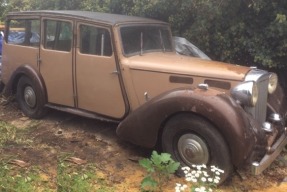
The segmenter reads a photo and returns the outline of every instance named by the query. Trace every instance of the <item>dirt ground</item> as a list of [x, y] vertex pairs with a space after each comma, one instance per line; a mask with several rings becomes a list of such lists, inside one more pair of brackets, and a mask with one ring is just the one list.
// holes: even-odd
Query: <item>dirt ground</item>
[[[117, 137], [115, 131], [118, 124], [109, 123], [81, 117], [53, 110], [50, 110], [46, 117], [41, 120], [35, 120], [25, 117], [18, 108], [16, 102], [11, 102], [0, 106], [0, 120], [10, 123], [20, 129], [29, 129], [25, 131], [27, 140], [25, 146], [20, 145], [12, 142], [5, 145], [0, 151], [0, 155], [15, 155], [19, 159], [29, 163], [31, 165], [38, 165], [44, 169], [48, 179], [55, 179], [57, 172], [57, 158], [60, 153], [71, 153], [76, 157], [86, 160], [87, 162], [96, 164], [105, 175], [104, 179], [108, 181], [109, 185], [113, 185], [115, 190], [121, 192], [128, 192], [139, 191], [140, 183], [146, 172], [138, 165], [138, 160], [150, 156], [151, 150], [144, 149], [128, 143]], [[285, 150], [270, 167], [262, 174], [258, 176], [251, 176], [248, 170], [239, 170], [232, 175], [225, 184], [219, 187], [217, 191], [240, 191], [245, 192], [250, 191], [283, 192], [287, 192], [287, 184], [283, 181], [287, 180], [287, 153]], [[164, 191], [174, 191], [175, 182], [184, 183], [184, 179], [174, 176], [170, 182], [165, 187]]]

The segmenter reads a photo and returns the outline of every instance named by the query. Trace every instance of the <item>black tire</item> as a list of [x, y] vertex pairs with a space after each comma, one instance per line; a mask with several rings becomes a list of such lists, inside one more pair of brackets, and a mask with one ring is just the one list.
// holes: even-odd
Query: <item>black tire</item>
[[40, 86], [29, 78], [25, 76], [22, 76], [19, 80], [17, 85], [16, 98], [23, 113], [27, 116], [33, 118], [38, 119], [42, 117], [46, 114], [47, 110], [44, 106], [46, 104], [45, 100], [45, 96], [43, 92], [41, 91]]
[[174, 117], [169, 120], [166, 124], [163, 131], [162, 136], [162, 147], [164, 151], [170, 153], [175, 161], [181, 162], [181, 166], [185, 166], [200, 165], [204, 164], [208, 166], [214, 165], [225, 171], [220, 176], [220, 183], [224, 182], [231, 173], [233, 171], [233, 167], [231, 162], [229, 149], [227, 144], [222, 136], [214, 126], [203, 118], [192, 114], [182, 114]]

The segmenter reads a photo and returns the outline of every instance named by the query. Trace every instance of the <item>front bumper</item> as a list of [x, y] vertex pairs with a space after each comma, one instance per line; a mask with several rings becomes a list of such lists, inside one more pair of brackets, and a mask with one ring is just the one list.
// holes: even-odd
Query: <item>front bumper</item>
[[262, 158], [260, 162], [253, 162], [252, 165], [252, 172], [254, 175], [258, 175], [262, 173], [276, 158], [287, 144], [287, 135], [286, 130], [287, 132], [287, 128], [286, 126], [284, 132], [281, 136], [273, 145], [267, 154]]

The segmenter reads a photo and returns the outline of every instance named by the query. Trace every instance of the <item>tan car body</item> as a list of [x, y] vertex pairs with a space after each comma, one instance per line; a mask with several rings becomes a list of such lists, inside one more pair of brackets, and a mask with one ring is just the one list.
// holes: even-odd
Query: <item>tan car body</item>
[[[7, 18], [6, 35], [9, 34], [9, 21], [15, 19], [39, 19], [41, 25], [39, 33], [44, 34], [44, 20], [57, 20], [72, 24], [72, 30], [71, 49], [63, 51], [52, 50], [45, 48], [43, 35], [38, 46], [29, 46], [15, 45], [8, 42], [8, 35], [6, 37], [3, 50], [2, 81], [5, 85], [5, 95], [17, 94], [17, 87], [22, 76], [28, 76], [35, 84], [35, 91], [40, 93], [44, 106], [77, 114], [91, 118], [95, 118], [120, 122], [117, 131], [118, 135], [131, 142], [146, 147], [153, 147], [159, 142], [166, 123], [174, 117], [184, 113], [196, 114], [214, 125], [222, 135], [228, 146], [230, 152], [232, 164], [237, 167], [250, 160], [255, 153], [263, 157], [267, 149], [273, 147], [277, 154], [266, 157], [268, 161], [263, 163], [257, 172], [261, 172], [271, 163], [281, 150], [286, 141], [284, 125], [278, 127], [276, 134], [267, 136], [259, 125], [265, 121], [265, 115], [260, 119], [255, 119], [253, 108], [244, 109], [231, 95], [233, 88], [244, 82], [253, 69], [246, 67], [180, 55], [173, 51], [161, 51], [129, 55], [125, 54], [120, 33], [121, 27], [126, 26], [141, 25], [170, 27], [166, 23], [150, 19], [98, 13], [70, 11], [34, 11], [19, 13], [10, 13]], [[110, 56], [84, 54], [80, 52], [81, 45], [79, 31], [82, 24], [89, 26], [95, 26], [105, 29], [109, 33], [111, 38], [112, 52]], [[267, 95], [263, 92], [266, 96], [263, 111], [268, 113], [275, 112], [285, 118], [286, 110], [285, 97], [279, 87], [273, 95], [268, 96], [269, 104], [267, 108]], [[261, 76], [267, 77], [268, 73], [259, 71]], [[274, 146], [275, 140], [280, 138], [275, 147]]]

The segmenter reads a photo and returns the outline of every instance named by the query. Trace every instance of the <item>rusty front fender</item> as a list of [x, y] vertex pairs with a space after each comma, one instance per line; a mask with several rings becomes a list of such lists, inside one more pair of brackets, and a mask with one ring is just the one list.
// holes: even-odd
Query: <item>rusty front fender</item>
[[176, 89], [160, 95], [147, 102], [135, 110], [120, 123], [117, 129], [117, 134], [122, 138], [135, 144], [145, 147], [151, 148], [155, 146], [157, 142], [160, 129], [164, 127], [165, 122], [174, 116], [180, 113], [193, 113], [201, 116], [215, 125], [215, 126], [224, 137], [230, 149], [232, 162], [236, 166], [242, 163], [250, 154], [255, 142], [253, 131], [249, 122], [249, 118], [242, 108], [227, 95], [221, 92], [215, 90], [187, 89]]

